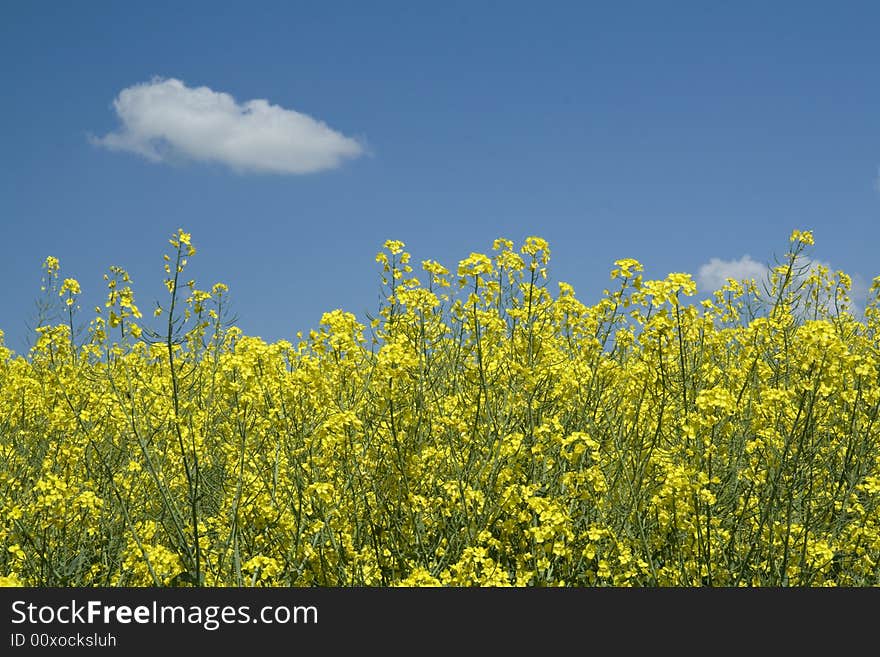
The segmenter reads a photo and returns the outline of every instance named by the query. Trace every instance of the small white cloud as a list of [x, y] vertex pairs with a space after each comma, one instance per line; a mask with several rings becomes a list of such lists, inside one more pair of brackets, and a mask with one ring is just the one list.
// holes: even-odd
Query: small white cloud
[[852, 304], [853, 314], [857, 317], [863, 317], [868, 300], [870, 287], [867, 282], [861, 274], [856, 273], [851, 276], [852, 284], [852, 288], [849, 294]]
[[231, 95], [204, 87], [190, 88], [177, 79], [155, 79], [122, 90], [112, 104], [122, 124], [118, 131], [92, 138], [93, 143], [110, 149], [133, 152], [155, 162], [183, 159], [224, 164], [239, 172], [303, 174], [339, 167], [344, 160], [357, 157], [365, 151], [363, 145], [305, 114], [258, 99], [238, 103]]
[[[769, 269], [767, 265], [752, 259], [749, 255], [745, 255], [738, 260], [725, 260], [713, 258], [699, 268], [697, 278], [698, 290], [707, 296], [724, 286], [729, 278], [739, 281], [753, 279], [758, 283], [759, 289], [763, 290], [762, 284], [768, 280]], [[800, 255], [795, 262], [795, 281], [804, 282], [809, 275], [822, 266], [832, 278], [837, 270], [828, 262]], [[868, 292], [868, 286], [861, 275], [855, 274], [850, 276], [852, 286], [848, 295], [851, 301], [850, 310], [858, 317], [864, 312], [864, 307]], [[831, 296], [824, 293], [821, 297], [822, 302], [831, 306]]]
[[724, 260], [717, 258], [713, 258], [707, 263], [702, 265], [698, 271], [697, 281], [698, 289], [702, 292], [710, 293], [724, 286], [729, 278], [740, 281], [748, 279], [762, 280], [768, 272], [768, 267], [764, 264], [753, 259], [748, 255], [744, 255], [738, 260]]

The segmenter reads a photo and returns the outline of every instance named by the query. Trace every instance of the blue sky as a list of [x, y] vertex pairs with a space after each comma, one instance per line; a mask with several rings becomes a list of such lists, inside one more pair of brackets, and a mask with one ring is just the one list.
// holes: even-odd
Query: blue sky
[[432, 258], [452, 268], [472, 251], [488, 251], [495, 237], [543, 236], [552, 246], [551, 278], [571, 283], [584, 302], [598, 300], [616, 258], [637, 257], [651, 278], [677, 272], [737, 271], [784, 252], [791, 229], [812, 229], [817, 243], [812, 256], [867, 283], [880, 273], [880, 187], [879, 4], [871, 2], [547, 2], [276, 2], [230, 3], [6, 2], [0, 8], [0, 67], [4, 89], [0, 112], [0, 324], [9, 347], [24, 352], [45, 256], [59, 257], [63, 274], [81, 281], [83, 320], [104, 297], [103, 273], [116, 264], [131, 272], [138, 303], [145, 310], [164, 297], [162, 261], [170, 234], [183, 226], [199, 251], [189, 268], [200, 287], [225, 282], [241, 329], [274, 342], [316, 327], [323, 312], [339, 307], [365, 317], [379, 302], [379, 272], [373, 258], [385, 239], [403, 239], [416, 262]]

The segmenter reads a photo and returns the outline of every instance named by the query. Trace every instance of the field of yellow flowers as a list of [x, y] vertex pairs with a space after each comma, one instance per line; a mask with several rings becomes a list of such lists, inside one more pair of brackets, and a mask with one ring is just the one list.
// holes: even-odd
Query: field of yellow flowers
[[618, 260], [611, 274], [612, 284], [595, 306], [582, 303], [567, 283], [548, 284], [549, 246], [543, 239], [496, 240], [488, 254], [473, 253], [451, 271], [429, 259], [415, 269], [403, 243], [389, 240], [376, 258], [387, 294], [375, 316], [362, 325], [353, 314], [334, 309], [311, 334], [271, 344], [245, 335], [228, 319], [228, 289], [220, 283], [205, 291], [185, 279], [186, 261], [196, 253], [189, 234], [179, 230], [165, 259], [167, 297], [149, 322], [141, 316], [127, 272], [109, 268], [106, 303], [77, 340], [79, 286], [52, 256], [44, 263], [44, 293], [59, 304], [63, 321], [41, 323], [36, 343], [26, 356], [15, 355], [0, 342], [0, 583], [15, 586], [785, 586], [880, 586], [880, 278], [875, 279], [863, 317], [850, 311], [846, 273], [800, 267], [813, 235], [794, 230], [787, 253], [764, 281], [730, 281], [709, 300], [694, 304], [695, 284], [687, 273], [644, 281], [637, 260]]

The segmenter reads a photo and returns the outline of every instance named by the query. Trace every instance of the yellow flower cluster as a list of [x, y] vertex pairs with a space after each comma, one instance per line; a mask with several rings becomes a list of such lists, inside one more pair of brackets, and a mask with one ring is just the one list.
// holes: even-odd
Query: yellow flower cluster
[[793, 231], [788, 255], [765, 282], [731, 280], [710, 298], [691, 305], [697, 286], [687, 273], [675, 272], [660, 280], [644, 280], [642, 263], [628, 257], [614, 262], [612, 286], [593, 304], [578, 299], [573, 286], [561, 281], [555, 295], [548, 284], [550, 246], [541, 238], [495, 240], [489, 253], [473, 252], [450, 269], [429, 259], [414, 273], [404, 242], [389, 239], [376, 257], [386, 295], [368, 324], [340, 309], [328, 311], [308, 335], [273, 343], [245, 335], [227, 319], [228, 288], [220, 283], [203, 290], [181, 276], [195, 251], [190, 234], [180, 229], [163, 261], [168, 298], [155, 308], [156, 326], [144, 320], [126, 270], [113, 266], [105, 278], [108, 297], [83, 338], [72, 329], [79, 282], [61, 276], [58, 258], [45, 259], [44, 284], [67, 322], [42, 322], [35, 346], [21, 357], [0, 344], [0, 586], [880, 586], [880, 277], [874, 283], [864, 316], [856, 318], [844, 301], [850, 277], [819, 267], [802, 275], [798, 257], [814, 242], [811, 231]]

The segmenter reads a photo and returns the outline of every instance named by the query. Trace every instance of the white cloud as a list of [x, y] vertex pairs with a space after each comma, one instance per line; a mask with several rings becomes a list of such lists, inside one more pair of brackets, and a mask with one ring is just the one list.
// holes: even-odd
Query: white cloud
[[330, 128], [326, 124], [300, 112], [274, 105], [261, 98], [238, 103], [231, 95], [204, 87], [190, 88], [178, 79], [155, 79], [123, 89], [112, 104], [122, 124], [118, 131], [92, 138], [92, 142], [109, 149], [134, 152], [154, 162], [184, 159], [224, 164], [239, 172], [305, 174], [339, 167], [344, 160], [361, 155], [365, 151], [362, 144]]
[[768, 271], [767, 265], [753, 259], [748, 255], [744, 255], [738, 260], [724, 260], [717, 258], [711, 258], [709, 262], [701, 266], [698, 271], [697, 281], [698, 289], [702, 292], [709, 293], [719, 289], [725, 285], [729, 277], [739, 281], [752, 278], [760, 282], [766, 275]]
[[[767, 265], [753, 259], [748, 255], [744, 255], [738, 260], [725, 260], [713, 258], [699, 268], [697, 278], [698, 291], [707, 296], [724, 286], [729, 277], [739, 281], [753, 279], [758, 283], [759, 290], [763, 291], [762, 283], [766, 282], [769, 270]], [[851, 311], [858, 317], [863, 313], [868, 291], [868, 286], [863, 277], [857, 273], [850, 275], [852, 286], [848, 295], [851, 301]], [[799, 274], [797, 278], [804, 278], [819, 267], [824, 267], [832, 277], [837, 270], [828, 262], [800, 255], [796, 262], [795, 268]], [[830, 297], [823, 297], [825, 302], [829, 303]]]

